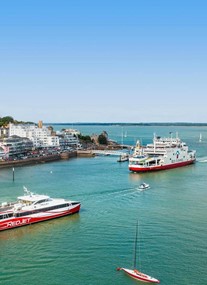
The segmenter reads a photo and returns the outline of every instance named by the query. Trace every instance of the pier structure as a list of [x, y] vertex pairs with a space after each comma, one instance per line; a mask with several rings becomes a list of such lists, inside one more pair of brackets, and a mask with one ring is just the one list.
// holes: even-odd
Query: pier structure
[[125, 153], [124, 151], [112, 150], [92, 150], [92, 152], [96, 155], [101, 155], [105, 156], [109, 155], [114, 156], [119, 156], [123, 154], [124, 153]]

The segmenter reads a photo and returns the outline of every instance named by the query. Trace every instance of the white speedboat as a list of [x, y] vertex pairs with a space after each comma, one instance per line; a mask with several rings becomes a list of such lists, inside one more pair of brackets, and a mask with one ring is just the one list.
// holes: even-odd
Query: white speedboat
[[138, 188], [141, 190], [149, 189], [150, 187], [150, 185], [144, 182], [143, 183], [142, 182]]
[[3, 202], [0, 206], [0, 231], [14, 228], [31, 224], [44, 221], [61, 217], [73, 214], [79, 212], [81, 203], [77, 201], [66, 200], [61, 198], [51, 198], [47, 195], [43, 195], [35, 194], [29, 191], [24, 186], [25, 195], [18, 197], [16, 202]]

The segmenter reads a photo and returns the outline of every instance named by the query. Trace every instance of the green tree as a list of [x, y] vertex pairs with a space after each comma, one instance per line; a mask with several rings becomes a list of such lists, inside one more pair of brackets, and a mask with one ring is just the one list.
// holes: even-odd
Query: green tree
[[98, 137], [98, 140], [99, 144], [106, 145], [108, 144], [108, 142], [107, 138], [104, 134], [100, 134]]
[[7, 126], [10, 122], [13, 123], [14, 121], [13, 117], [9, 116], [5, 116], [5, 117], [0, 118], [0, 126]]
[[88, 135], [82, 136], [84, 135], [79, 134], [78, 137], [80, 140], [85, 142], [88, 143], [92, 142], [91, 137]]

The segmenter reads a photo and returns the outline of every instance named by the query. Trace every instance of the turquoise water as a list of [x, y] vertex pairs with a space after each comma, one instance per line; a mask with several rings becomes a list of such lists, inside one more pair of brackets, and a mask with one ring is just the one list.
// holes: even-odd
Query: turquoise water
[[[181, 168], [153, 173], [139, 174], [129, 173], [127, 163], [117, 163], [117, 157], [112, 156], [89, 158], [74, 158], [69, 160], [33, 166], [20, 167], [15, 169], [15, 182], [12, 181], [12, 169], [0, 170], [0, 202], [13, 199], [22, 194], [23, 185], [35, 192], [57, 197], [69, 198], [81, 201], [82, 205], [80, 213], [68, 217], [11, 230], [0, 232], [0, 263], [1, 267], [0, 284], [6, 285], [11, 284], [19, 285], [26, 284], [36, 285], [81, 284], [87, 285], [142, 284], [130, 278], [122, 272], [115, 271], [117, 267], [131, 267], [133, 263], [135, 229], [137, 218], [139, 221], [140, 237], [138, 249], [139, 256], [137, 266], [142, 271], [160, 280], [163, 285], [188, 285], [193, 284], [206, 285], [206, 264], [207, 248], [206, 244], [207, 228], [207, 193], [206, 189], [207, 175], [207, 127], [123, 127], [127, 134], [124, 138], [125, 142], [133, 144], [136, 139], [141, 139], [143, 143], [150, 142], [155, 131], [159, 135], [168, 135], [169, 131], [178, 132], [181, 138], [188, 143], [191, 149], [197, 149], [198, 160], [196, 164]], [[83, 134], [99, 133], [106, 129], [111, 139], [121, 140], [122, 128], [118, 126], [77, 126]], [[143, 181], [148, 182], [152, 188], [143, 192], [138, 191], [138, 186]], [[198, 143], [200, 133], [202, 133], [203, 141]]]

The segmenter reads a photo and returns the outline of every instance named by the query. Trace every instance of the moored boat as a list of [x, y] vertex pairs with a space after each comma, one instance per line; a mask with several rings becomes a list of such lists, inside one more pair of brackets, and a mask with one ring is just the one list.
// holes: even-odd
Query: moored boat
[[14, 228], [31, 224], [44, 221], [61, 217], [73, 214], [79, 212], [81, 205], [81, 203], [77, 201], [66, 200], [61, 198], [51, 198], [47, 195], [43, 195], [35, 194], [29, 191], [24, 186], [25, 195], [18, 197], [16, 202], [10, 202], [12, 203], [5, 202], [0, 205], [0, 231]]
[[184, 166], [192, 164], [196, 161], [196, 150], [190, 150], [184, 141], [183, 143], [180, 138], [176, 135], [175, 139], [172, 137], [162, 138], [158, 136], [154, 136], [153, 143], [145, 145], [145, 147], [140, 145], [139, 141], [138, 141], [133, 154], [129, 159], [129, 164], [128, 166], [130, 171], [137, 172], [144, 172], [170, 169]]
[[124, 162], [129, 160], [129, 155], [127, 153], [123, 153], [123, 155], [122, 153], [117, 161], [118, 162]]

